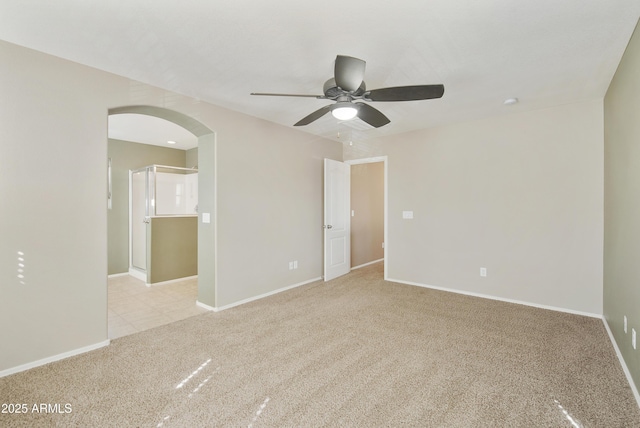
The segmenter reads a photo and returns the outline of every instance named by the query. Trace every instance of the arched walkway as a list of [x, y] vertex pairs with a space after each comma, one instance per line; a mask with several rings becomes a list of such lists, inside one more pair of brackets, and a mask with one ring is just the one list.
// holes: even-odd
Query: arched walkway
[[216, 139], [215, 132], [199, 121], [185, 114], [172, 110], [160, 107], [141, 105], [133, 105], [109, 109], [108, 115], [127, 114], [137, 114], [151, 116], [166, 120], [182, 127], [198, 137], [198, 200], [198, 297], [197, 304], [211, 310], [215, 307], [216, 285], [216, 239], [215, 228], [216, 224], [215, 187], [215, 145]]

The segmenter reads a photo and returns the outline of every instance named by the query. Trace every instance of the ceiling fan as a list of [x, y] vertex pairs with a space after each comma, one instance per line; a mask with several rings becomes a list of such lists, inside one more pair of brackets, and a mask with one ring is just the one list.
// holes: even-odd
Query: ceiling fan
[[296, 126], [308, 125], [329, 112], [339, 120], [349, 120], [357, 117], [372, 126], [377, 128], [387, 124], [391, 121], [380, 111], [366, 103], [352, 101], [359, 100], [368, 102], [389, 101], [408, 101], [441, 98], [445, 92], [443, 84], [391, 87], [367, 90], [364, 79], [366, 61], [353, 57], [338, 55], [335, 60], [334, 77], [326, 81], [323, 88], [324, 95], [315, 95], [268, 93], [251, 93], [251, 95], [268, 96], [307, 97], [332, 100], [337, 102], [318, 109], [293, 125]]

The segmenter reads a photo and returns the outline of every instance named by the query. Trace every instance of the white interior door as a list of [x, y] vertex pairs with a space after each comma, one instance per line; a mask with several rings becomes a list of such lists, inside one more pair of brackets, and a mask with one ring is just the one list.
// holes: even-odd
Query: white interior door
[[350, 272], [350, 219], [349, 215], [350, 205], [350, 165], [342, 162], [325, 159], [324, 164], [324, 280], [328, 281]]

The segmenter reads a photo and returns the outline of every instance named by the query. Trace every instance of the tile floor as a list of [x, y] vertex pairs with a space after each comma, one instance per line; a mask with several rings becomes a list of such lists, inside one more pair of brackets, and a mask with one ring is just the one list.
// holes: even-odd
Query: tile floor
[[197, 279], [190, 279], [169, 284], [147, 287], [144, 282], [127, 275], [108, 279], [108, 330], [109, 338], [113, 339], [173, 322], [206, 312], [208, 311], [196, 305], [197, 291]]

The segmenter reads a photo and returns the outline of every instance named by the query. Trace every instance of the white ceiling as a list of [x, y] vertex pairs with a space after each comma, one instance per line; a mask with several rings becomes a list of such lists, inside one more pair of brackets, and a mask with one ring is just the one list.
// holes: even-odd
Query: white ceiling
[[[333, 75], [333, 61], [338, 53], [367, 60], [366, 79], [367, 88], [440, 83], [445, 85], [444, 98], [436, 100], [372, 104], [391, 119], [391, 124], [375, 129], [358, 120], [339, 124], [330, 114], [300, 130], [335, 139], [340, 131], [357, 140], [501, 114], [541, 108], [603, 97], [640, 15], [640, 0], [408, 0], [380, 3], [363, 0], [326, 0], [322, 2], [239, 0], [232, 1], [200, 0], [113, 0], [105, 1], [55, 0], [0, 0], [0, 39], [22, 45], [288, 126], [331, 101], [308, 98], [254, 97], [249, 92], [272, 92], [321, 94], [323, 82]], [[503, 100], [516, 96], [521, 102], [512, 106], [503, 106]]]
[[[108, 125], [108, 136], [110, 138], [183, 150], [188, 150], [197, 147], [198, 138], [184, 128], [169, 121], [151, 116], [138, 114], [117, 114], [109, 116]], [[173, 144], [169, 143], [171, 140]]]

